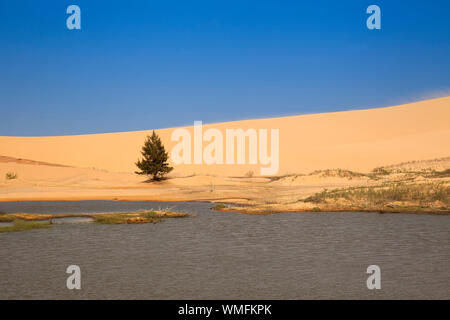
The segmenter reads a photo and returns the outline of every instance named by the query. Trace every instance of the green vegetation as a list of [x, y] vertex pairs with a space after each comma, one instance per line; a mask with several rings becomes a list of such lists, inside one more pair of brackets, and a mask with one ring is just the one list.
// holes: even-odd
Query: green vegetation
[[217, 204], [217, 205], [212, 208], [212, 209], [217, 210], [219, 210], [227, 208], [227, 205], [223, 204]]
[[127, 224], [150, 223], [156, 223], [161, 221], [167, 218], [175, 218], [186, 217], [190, 214], [173, 212], [168, 210], [160, 210], [158, 211], [140, 211], [136, 212], [116, 213], [110, 213], [89, 215], [89, 217], [93, 218], [96, 223], [103, 224]]
[[167, 161], [169, 157], [158, 135], [157, 136], [154, 130], [152, 136], [147, 136], [147, 137], [141, 152], [143, 159], [139, 160], [134, 164], [142, 171], [137, 171], [134, 173], [141, 175], [146, 175], [151, 176], [154, 181], [160, 180], [164, 178], [164, 175], [172, 171], [174, 167], [169, 167]]
[[145, 212], [131, 213], [122, 213], [100, 214], [91, 216], [95, 219], [95, 223], [106, 224], [122, 224], [145, 223], [152, 223], [161, 222], [163, 215], [159, 214], [154, 211], [143, 211]]
[[372, 172], [373, 174], [378, 175], [388, 175], [391, 173], [383, 167], [378, 167], [372, 170]]
[[7, 172], [5, 176], [6, 181], [7, 180], [11, 180], [16, 179], [18, 178], [18, 174], [14, 172]]
[[269, 178], [271, 182], [276, 181], [282, 180], [282, 179], [291, 177], [293, 178], [302, 176], [306, 176], [303, 174], [284, 174], [286, 175], [274, 176], [267, 177]]
[[39, 229], [50, 228], [52, 223], [46, 222], [26, 221], [22, 220], [14, 220], [11, 226], [6, 226], [0, 227], [0, 233], [5, 232], [11, 232], [26, 231], [35, 229]]
[[361, 203], [382, 206], [394, 201], [411, 203], [421, 205], [429, 205], [437, 201], [441, 203], [448, 209], [450, 206], [450, 186], [443, 183], [427, 183], [417, 184], [396, 183], [386, 186], [357, 187], [331, 190], [325, 190], [303, 200], [306, 202], [319, 203], [325, 203], [342, 199], [350, 201], [354, 203]]
[[6, 214], [0, 213], [0, 222], [13, 222], [11, 226], [0, 227], [0, 232], [20, 231], [24, 231], [39, 228], [49, 228], [52, 224], [51, 220], [56, 220], [60, 218], [72, 218], [77, 217], [92, 218], [96, 224], [127, 224], [150, 223], [156, 223], [168, 218], [188, 217], [190, 214], [174, 212], [168, 210], [130, 212], [118, 213], [86, 214], [69, 215], [55, 214], [30, 214], [26, 213]]
[[83, 214], [77, 215], [64, 214], [59, 215], [51, 214], [40, 214], [22, 213], [18, 213], [10, 214], [0, 213], [0, 222], [12, 222], [16, 220], [31, 221], [42, 221], [49, 220], [57, 218], [80, 217], [86, 217], [86, 215], [81, 215]]
[[450, 168], [442, 171], [434, 171], [428, 175], [427, 176], [427, 177], [432, 178], [446, 178], [450, 177]]
[[346, 178], [350, 180], [353, 178], [367, 177], [371, 178], [372, 176], [370, 175], [352, 171], [344, 169], [338, 169], [315, 170], [308, 175], [314, 175], [319, 175], [325, 177], [337, 177]]
[[307, 174], [287, 174], [279, 176], [275, 176], [269, 177], [271, 181], [278, 181], [283, 179], [292, 178], [292, 181], [299, 177], [313, 176], [328, 177], [336, 177], [345, 178], [351, 180], [354, 178], [365, 178], [377, 180], [379, 179], [375, 173], [370, 173], [366, 174], [366, 173], [355, 172], [350, 170], [342, 169], [336, 168], [338, 169], [334, 169], [316, 170], [311, 172]]

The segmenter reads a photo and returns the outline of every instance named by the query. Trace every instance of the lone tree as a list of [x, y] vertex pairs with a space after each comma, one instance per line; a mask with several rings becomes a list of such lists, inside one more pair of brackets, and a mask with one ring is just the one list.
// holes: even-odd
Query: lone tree
[[154, 130], [152, 136], [147, 136], [143, 147], [141, 152], [143, 159], [139, 160], [134, 164], [142, 171], [135, 171], [136, 174], [152, 176], [152, 180], [161, 180], [164, 176], [166, 174], [173, 170], [173, 167], [169, 167], [167, 161], [169, 157], [158, 135], [157, 135]]

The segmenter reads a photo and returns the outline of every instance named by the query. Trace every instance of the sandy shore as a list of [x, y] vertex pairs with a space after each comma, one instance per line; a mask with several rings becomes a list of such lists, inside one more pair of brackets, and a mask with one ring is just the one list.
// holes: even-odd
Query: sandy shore
[[[221, 211], [240, 212], [252, 214], [263, 214], [293, 211], [363, 211], [429, 213], [450, 213], [450, 157], [435, 160], [412, 162], [385, 167], [366, 173], [362, 173], [339, 169], [317, 171], [306, 174], [296, 174], [274, 177], [240, 177], [196, 176], [173, 178], [158, 182], [147, 182], [133, 174], [121, 173], [112, 173], [96, 170], [46, 165], [22, 164], [12, 162], [0, 163], [1, 168], [7, 166], [9, 171], [14, 169], [26, 176], [28, 171], [35, 178], [31, 180], [20, 178], [0, 182], [0, 201], [47, 200], [108, 200], [129, 201], [133, 200], [160, 201], [208, 201], [227, 204], [227, 207], [217, 207]], [[351, 191], [363, 189], [373, 193], [393, 189], [390, 193], [380, 199], [347, 196]], [[439, 198], [425, 194], [420, 198], [410, 196], [416, 192], [414, 188], [421, 192], [431, 186], [431, 191], [441, 195]], [[347, 192], [338, 196], [323, 194], [324, 190], [342, 190]], [[47, 171], [51, 172], [53, 181], [46, 176]], [[318, 195], [322, 195], [324, 199], [314, 199]]]

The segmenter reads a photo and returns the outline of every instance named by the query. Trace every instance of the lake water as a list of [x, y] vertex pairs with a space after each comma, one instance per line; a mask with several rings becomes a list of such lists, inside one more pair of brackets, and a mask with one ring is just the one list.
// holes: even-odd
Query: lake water
[[[156, 224], [120, 225], [98, 225], [90, 223], [70, 223], [56, 225], [49, 229], [10, 233], [0, 233], [0, 299], [137, 299], [349, 299], [383, 299], [450, 298], [450, 216], [401, 214], [349, 213], [287, 213], [263, 216], [213, 212], [210, 203], [87, 201], [57, 202], [0, 202], [0, 211], [8, 213], [17, 212], [40, 213], [80, 213], [133, 211], [141, 209], [171, 208], [176, 211], [191, 213], [196, 217], [172, 219]], [[81, 268], [81, 290], [67, 290], [65, 269], [73, 263]], [[368, 290], [366, 286], [366, 268], [373, 263], [381, 268], [381, 290]]]

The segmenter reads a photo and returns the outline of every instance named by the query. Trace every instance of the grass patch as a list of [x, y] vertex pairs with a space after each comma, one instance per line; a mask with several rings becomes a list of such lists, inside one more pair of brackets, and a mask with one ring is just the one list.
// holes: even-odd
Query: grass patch
[[46, 214], [42, 214], [22, 213], [16, 213], [12, 214], [0, 214], [0, 222], [12, 222], [16, 220], [31, 221], [36, 221], [49, 220], [58, 218], [79, 217], [86, 217], [86, 215], [70, 215], [66, 214], [64, 215]]
[[223, 209], [227, 208], [227, 205], [223, 204], [217, 204], [217, 205], [212, 208], [212, 209], [217, 210]]
[[5, 174], [5, 178], [6, 180], [10, 180], [17, 179], [18, 178], [18, 174], [14, 172], [8, 172]]
[[104, 214], [92, 215], [96, 223], [105, 224], [125, 224], [146, 223], [156, 223], [161, 221], [164, 216], [163, 214], [160, 214], [155, 211], [142, 211], [144, 212], [128, 213], [118, 213]]
[[445, 209], [450, 208], [450, 186], [443, 183], [430, 183], [414, 184], [396, 183], [391, 185], [385, 186], [357, 187], [352, 188], [338, 189], [328, 191], [326, 189], [303, 200], [306, 202], [319, 203], [326, 203], [331, 200], [336, 201], [342, 199], [355, 203], [365, 203], [373, 205], [386, 205], [390, 202], [398, 201], [399, 202], [405, 202], [417, 204], [423, 206], [427, 206], [437, 201], [443, 204]]
[[23, 221], [25, 220], [14, 220], [12, 225], [8, 226], [0, 227], [0, 233], [5, 232], [15, 232], [32, 230], [37, 229], [43, 229], [50, 228], [51, 226], [52, 225], [48, 222], [25, 221]]
[[188, 217], [190, 214], [168, 211], [138, 211], [140, 212], [117, 213], [110, 213], [91, 215], [89, 217], [93, 218], [95, 223], [106, 224], [127, 224], [150, 223], [156, 223], [168, 218], [175, 218]]
[[[168, 218], [177, 218], [190, 216], [186, 213], [180, 213], [167, 210], [159, 210], [157, 211], [141, 211], [135, 212], [113, 213], [91, 214], [78, 214], [74, 215], [64, 214], [30, 214], [26, 213], [6, 214], [0, 214], [0, 222], [13, 222], [14, 226], [6, 226], [4, 230], [8, 231], [14, 227], [14, 231], [19, 231], [28, 230], [28, 225], [26, 223], [35, 223], [29, 225], [32, 228], [38, 228], [53, 224], [50, 222], [60, 218], [73, 218], [77, 217], [92, 218], [95, 223], [104, 224], [126, 224], [149, 223], [156, 223]], [[22, 225], [15, 226], [17, 220]], [[48, 222], [37, 222], [43, 220], [51, 220]]]
[[291, 177], [304, 176], [304, 174], [284, 174], [286, 175], [276, 176], [271, 176], [267, 178], [269, 178], [271, 182], [278, 181], [282, 179]]
[[336, 177], [345, 178], [351, 180], [354, 178], [361, 178], [378, 179], [374, 173], [361, 173], [343, 169], [336, 168], [338, 169], [334, 169], [316, 170], [311, 172], [307, 174], [285, 174], [285, 175], [269, 177], [271, 182], [278, 181], [283, 179], [292, 178], [292, 182], [295, 178], [302, 177], [310, 176], [331, 177]]
[[377, 167], [372, 170], [372, 173], [376, 175], [387, 175], [391, 174], [391, 172], [387, 170], [383, 167]]
[[428, 175], [426, 176], [429, 178], [445, 178], [450, 177], [450, 168], [442, 171], [434, 171]]
[[362, 178], [366, 177], [371, 178], [372, 176], [370, 175], [352, 171], [344, 169], [338, 169], [340, 168], [336, 169], [316, 170], [309, 174], [310, 176], [313, 175], [319, 175], [323, 177], [337, 177], [346, 178], [350, 180], [354, 178]]

